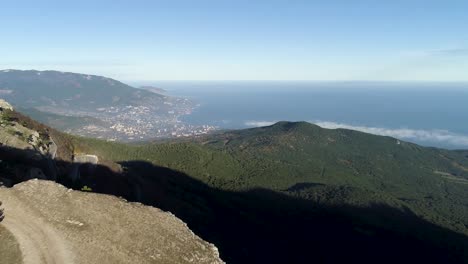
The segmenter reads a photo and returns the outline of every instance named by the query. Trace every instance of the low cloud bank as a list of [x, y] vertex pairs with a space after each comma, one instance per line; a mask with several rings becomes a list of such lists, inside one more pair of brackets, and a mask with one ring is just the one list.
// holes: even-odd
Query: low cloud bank
[[276, 123], [276, 121], [247, 121], [244, 123], [246, 126], [253, 127], [257, 127], [268, 126], [272, 125]]
[[[455, 133], [445, 130], [427, 130], [403, 128], [394, 129], [381, 127], [357, 126], [348, 124], [325, 121], [308, 121], [324, 128], [333, 129], [341, 128], [354, 130], [377, 135], [388, 136], [404, 140], [416, 142], [421, 142], [434, 143], [438, 145], [452, 146], [458, 148], [468, 148], [468, 136]], [[245, 126], [255, 127], [268, 126], [277, 122], [275, 121], [255, 121], [253, 120], [244, 122]]]
[[412, 141], [427, 142], [440, 143], [446, 145], [450, 145], [460, 147], [468, 147], [468, 136], [454, 133], [446, 130], [423, 130], [403, 128], [395, 129], [377, 127], [357, 126], [341, 123], [319, 121], [317, 122], [312, 122], [324, 128], [334, 129], [341, 128], [349, 129], [378, 135], [395, 137], [404, 140]]

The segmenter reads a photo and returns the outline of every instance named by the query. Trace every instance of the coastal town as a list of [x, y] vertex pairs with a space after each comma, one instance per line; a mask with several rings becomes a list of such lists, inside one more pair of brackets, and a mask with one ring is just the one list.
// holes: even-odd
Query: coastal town
[[173, 103], [167, 102], [163, 102], [168, 108], [163, 111], [159, 108], [156, 109], [148, 106], [129, 106], [119, 107], [115, 106], [104, 108], [99, 108], [94, 112], [89, 112], [85, 114], [102, 122], [89, 123], [79, 127], [68, 129], [66, 132], [82, 136], [92, 137], [104, 139], [112, 141], [138, 141], [154, 139], [187, 137], [208, 134], [218, 129], [217, 127], [210, 125], [191, 125], [180, 120], [182, 116], [191, 114], [195, 106], [185, 99], [180, 98], [176, 98], [177, 102]]
[[149, 86], [134, 87], [110, 78], [101, 76], [58, 71], [16, 70], [2, 70], [0, 74], [0, 96], [27, 115], [33, 116], [36, 120], [62, 131], [81, 136], [98, 138], [115, 141], [140, 141], [164, 138], [177, 138], [207, 134], [217, 129], [215, 126], [186, 122], [184, 116], [190, 115], [200, 105], [188, 98], [169, 95], [167, 91], [161, 88]]

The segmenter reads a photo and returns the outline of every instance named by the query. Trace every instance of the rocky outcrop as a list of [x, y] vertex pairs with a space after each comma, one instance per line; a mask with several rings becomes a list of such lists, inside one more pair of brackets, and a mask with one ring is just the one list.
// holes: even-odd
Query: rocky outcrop
[[28, 127], [27, 122], [16, 117], [16, 114], [10, 104], [0, 98], [0, 160], [5, 163], [12, 162], [16, 165], [14, 169], [10, 168], [10, 171], [0, 171], [0, 182], [6, 185], [25, 180], [35, 178], [56, 180], [57, 176], [57, 172], [54, 163], [54, 159], [58, 147], [49, 135]]
[[90, 175], [94, 175], [94, 171], [99, 161], [98, 157], [96, 155], [82, 154], [75, 154], [73, 158], [73, 163], [70, 170], [68, 175], [69, 179], [71, 179], [73, 183], [75, 183], [80, 180], [80, 168], [82, 167], [86, 167], [87, 169], [87, 174]]
[[17, 240], [22, 251], [24, 264], [32, 263], [36, 264], [47, 263], [113, 263], [207, 263], [212, 264], [223, 263], [215, 246], [203, 240], [190, 231], [185, 223], [170, 213], [164, 212], [156, 208], [147, 206], [137, 203], [130, 203], [122, 199], [111, 196], [73, 191], [51, 181], [33, 180], [15, 185], [13, 188], [0, 188], [0, 196], [4, 202], [5, 210], [7, 216], [2, 224], [10, 231]]
[[13, 108], [11, 104], [10, 104], [6, 101], [2, 99], [0, 99], [0, 110], [13, 110]]
[[40, 156], [47, 157], [52, 157], [54, 152], [57, 147], [51, 138], [47, 135], [41, 135], [38, 131], [31, 129], [27, 127], [18, 120], [10, 119], [8, 114], [13, 111], [3, 108], [2, 109], [1, 98], [0, 101], [0, 145], [21, 150], [35, 150]]
[[[47, 263], [183, 263], [222, 263], [216, 247], [204, 241], [193, 233], [184, 222], [173, 215], [155, 208], [136, 203], [129, 203], [122, 199], [106, 195], [73, 191], [51, 181], [43, 181], [38, 179], [69, 181], [68, 183], [80, 189], [81, 176], [91, 182], [96, 178], [106, 177], [120, 170], [119, 165], [100, 160], [96, 155], [75, 152], [59, 134], [50, 133], [50, 129], [15, 112], [7, 102], [0, 100], [0, 186], [14, 186], [10, 188], [0, 187], [0, 196], [4, 204], [6, 216], [0, 227], [0, 240], [6, 245], [4, 237], [8, 236], [9, 246], [0, 247], [0, 251], [8, 247], [10, 263], [38, 264]], [[17, 256], [18, 249], [22, 250], [22, 261], [13, 261]], [[70, 159], [63, 160], [65, 148]], [[120, 176], [120, 181], [128, 184], [128, 179]], [[134, 190], [130, 187], [137, 197], [138, 190]], [[4, 213], [0, 210], [0, 221]], [[0, 263], [4, 255], [0, 252]], [[90, 191], [89, 186], [81, 189]], [[59, 144], [55, 144], [52, 134]]]

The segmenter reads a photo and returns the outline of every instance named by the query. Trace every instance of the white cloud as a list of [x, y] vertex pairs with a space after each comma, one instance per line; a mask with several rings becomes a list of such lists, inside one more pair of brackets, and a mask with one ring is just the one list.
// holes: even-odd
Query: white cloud
[[[468, 147], [468, 135], [463, 135], [451, 132], [447, 130], [426, 130], [418, 129], [400, 128], [396, 129], [380, 127], [361, 126], [325, 121], [308, 121], [321, 127], [331, 129], [336, 129], [341, 128], [359, 131], [372, 134], [384, 136], [388, 136], [408, 141], [419, 142], [436, 143], [437, 145], [452, 146], [458, 148], [464, 148]], [[251, 120], [244, 123], [246, 126], [255, 127], [270, 126], [278, 121], [259, 121]]]
[[378, 127], [356, 126], [347, 124], [323, 121], [319, 121], [315, 122], [312, 122], [324, 128], [333, 129], [341, 128], [350, 129], [377, 135], [388, 136], [398, 138], [404, 140], [424, 142], [442, 143], [443, 144], [450, 145], [458, 147], [468, 147], [468, 136], [454, 133], [446, 130], [423, 130], [403, 128], [395, 129], [386, 128]]
[[272, 125], [277, 122], [275, 121], [247, 121], [244, 123], [246, 126], [253, 127], [257, 127], [268, 126]]

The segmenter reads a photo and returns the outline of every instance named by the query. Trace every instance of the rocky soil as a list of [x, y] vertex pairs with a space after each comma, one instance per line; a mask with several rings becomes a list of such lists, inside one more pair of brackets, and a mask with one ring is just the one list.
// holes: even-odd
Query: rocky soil
[[[0, 234], [3, 244], [4, 238], [8, 238], [11, 248], [15, 249], [15, 242], [10, 235], [15, 238], [21, 250], [24, 263], [28, 264], [55, 263], [59, 264], [76, 263], [203, 263], [224, 263], [219, 257], [217, 248], [213, 245], [204, 241], [191, 232], [187, 225], [173, 215], [155, 208], [136, 203], [130, 203], [122, 199], [111, 196], [73, 191], [51, 181], [32, 180], [16, 185], [12, 188], [0, 188], [0, 198], [3, 202], [6, 217], [0, 225], [0, 231], [5, 228]], [[15, 260], [15, 253], [12, 249], [9, 258]]]

